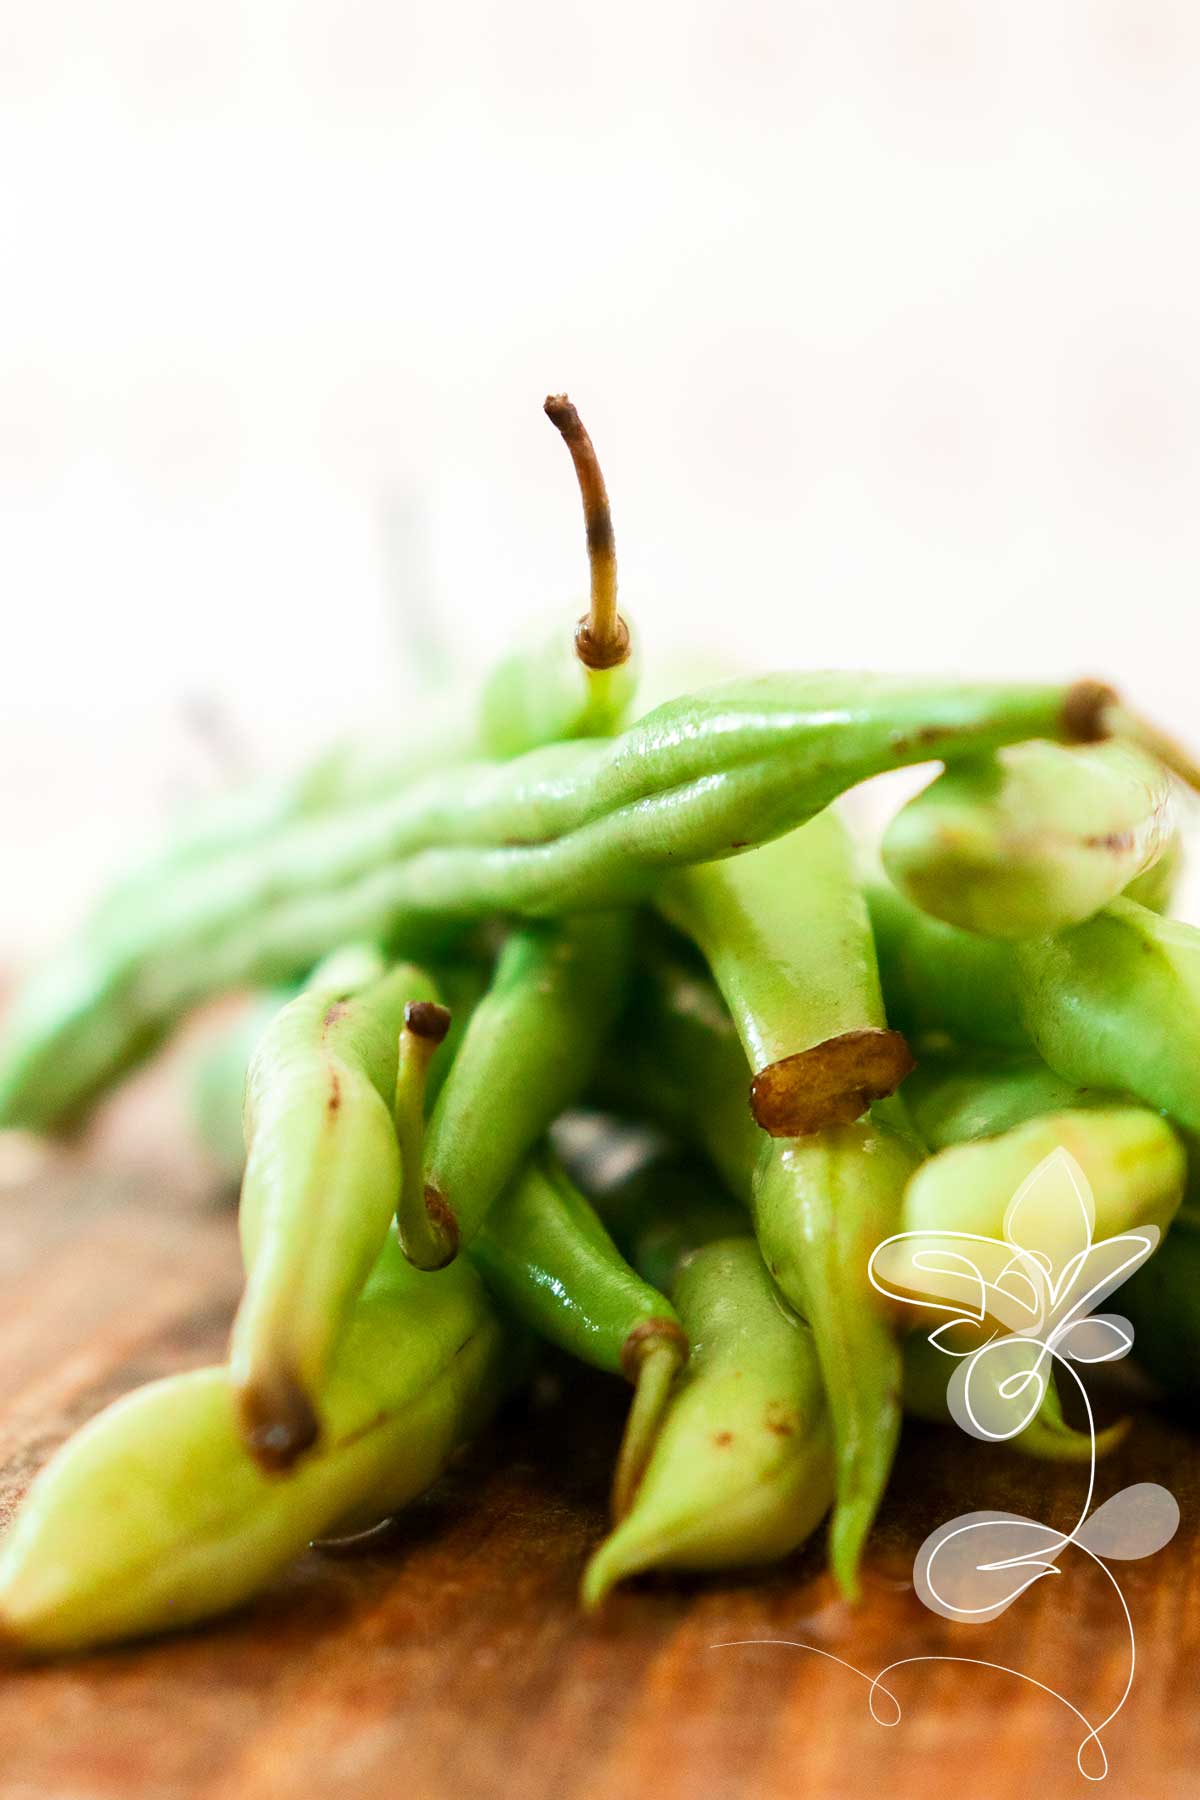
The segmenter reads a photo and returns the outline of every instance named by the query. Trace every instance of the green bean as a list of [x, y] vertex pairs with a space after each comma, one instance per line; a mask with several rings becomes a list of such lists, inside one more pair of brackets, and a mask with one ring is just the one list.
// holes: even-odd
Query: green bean
[[597, 1071], [595, 1090], [602, 1104], [650, 1120], [707, 1155], [730, 1192], [749, 1208], [755, 1168], [766, 1143], [746, 1104], [747, 1063], [732, 1019], [706, 971], [681, 953], [681, 947], [652, 934], [643, 943], [631, 985], [630, 1004], [619, 1024], [612, 1049]]
[[315, 1400], [342, 1328], [384, 1241], [400, 1196], [402, 1169], [392, 1110], [401, 1035], [410, 1004], [437, 1000], [430, 978], [415, 967], [402, 965], [358, 993], [320, 982], [287, 1005], [258, 1045], [247, 1079], [245, 1113], [248, 1158], [241, 1199], [240, 1224], [247, 1281], [230, 1343], [231, 1377], [242, 1431], [253, 1454], [268, 1472], [284, 1469], [315, 1442], [321, 1430]]
[[[904, 1346], [904, 1405], [907, 1414], [930, 1423], [945, 1423], [953, 1420], [947, 1399], [947, 1387], [955, 1365], [953, 1359], [919, 1331], [906, 1338]], [[1041, 1406], [1031, 1421], [1006, 1443], [1013, 1449], [1038, 1460], [1066, 1462], [1090, 1462], [1093, 1452], [1092, 1433], [1077, 1431], [1065, 1421], [1053, 1374], [1050, 1370]], [[989, 1389], [989, 1428], [1000, 1430], [999, 1412], [1011, 1408], [1011, 1424], [1016, 1424], [1026, 1408], [1020, 1394], [1007, 1394], [998, 1378]], [[1094, 1447], [1097, 1458], [1111, 1452], [1127, 1435], [1130, 1421], [1123, 1419], [1096, 1433]]]
[[97, 919], [125, 912], [143, 898], [152, 902], [162, 883], [189, 865], [242, 848], [254, 848], [268, 834], [297, 821], [386, 796], [440, 765], [481, 757], [505, 759], [562, 740], [608, 735], [626, 715], [636, 687], [628, 629], [616, 609], [616, 560], [607, 494], [591, 440], [568, 399], [548, 397], [544, 408], [572, 452], [583, 500], [592, 583], [591, 605], [569, 645], [561, 631], [507, 653], [483, 681], [479, 694], [465, 712], [442, 706], [405, 740], [380, 753], [354, 744], [335, 744], [298, 771], [227, 794], [171, 833], [167, 843], [119, 882], [98, 911]]
[[[640, 1165], [627, 1168], [596, 1195], [596, 1206], [620, 1245], [654, 1285], [668, 1291], [685, 1255], [702, 1244], [738, 1234], [743, 1216], [732, 1202], [714, 1194], [701, 1169], [651, 1152]], [[909, 1335], [903, 1343], [903, 1395], [905, 1412], [917, 1418], [938, 1424], [951, 1419], [946, 1390], [955, 1362], [920, 1332]], [[1091, 1436], [1075, 1430], [1064, 1420], [1052, 1372], [1038, 1414], [1011, 1442], [1014, 1449], [1043, 1460], [1086, 1461], [1091, 1454]], [[1096, 1435], [1097, 1454], [1104, 1454], [1123, 1440], [1129, 1422], [1121, 1421]], [[1019, 1396], [1011, 1396], [1015, 1422], [1023, 1405]], [[1178, 1223], [1166, 1242], [1173, 1242]]]
[[781, 1305], [751, 1237], [722, 1240], [697, 1250], [683, 1265], [672, 1296], [694, 1347], [630, 1511], [590, 1559], [582, 1583], [583, 1606], [594, 1610], [618, 1581], [650, 1567], [707, 1569], [776, 1560], [809, 1536], [829, 1506], [833, 1488], [833, 1456], [819, 1364], [809, 1328]]
[[1122, 897], [1087, 922], [1052, 938], [1029, 940], [1016, 947], [1022, 1017], [1036, 1051], [1062, 1078], [1081, 1084], [1123, 1090], [1170, 1117], [1189, 1132], [1200, 1131], [1200, 959], [1200, 931], [1190, 925], [1161, 917]]
[[1158, 1250], [1119, 1291], [1118, 1310], [1132, 1323], [1135, 1333], [1133, 1356], [1174, 1401], [1193, 1414], [1200, 1408], [1200, 1217], [1191, 1212], [1181, 1212]]
[[[222, 1179], [230, 1185], [239, 1184], [245, 1165], [243, 1102], [248, 1068], [260, 1040], [285, 1006], [296, 997], [297, 989], [291, 986], [255, 995], [233, 1027], [209, 1045], [194, 1063], [188, 1087], [188, 1103], [193, 1130]], [[376, 946], [352, 945], [333, 953], [312, 973], [307, 986], [344, 987], [348, 992], [382, 977], [387, 964]]]
[[1200, 930], [1181, 922], [1165, 919], [1121, 896], [1089, 920], [1053, 936], [1008, 944], [982, 939], [931, 919], [879, 882], [868, 888], [886, 1002], [898, 1025], [917, 1036], [937, 1032], [987, 1047], [1034, 1051], [1067, 1083], [1121, 1091], [1166, 1114], [1188, 1132], [1200, 1131], [1200, 1086], [1192, 1073], [1200, 1062]]
[[762, 1140], [744, 1106], [731, 1107], [731, 1095], [743, 1095], [746, 1065], [736, 1034], [710, 985], [661, 952], [641, 967], [631, 1018], [619, 1038], [624, 1083], [658, 1119], [709, 1154], [736, 1195], [750, 1206], [763, 1259], [787, 1300], [810, 1322], [825, 1375], [837, 1453], [837, 1501], [830, 1536], [831, 1560], [838, 1582], [853, 1597], [862, 1547], [887, 1482], [900, 1427], [900, 1352], [894, 1327], [875, 1301], [866, 1273], [874, 1246], [898, 1229], [903, 1190], [919, 1158], [903, 1130], [878, 1118], [792, 1140]]
[[62, 1448], [36, 1479], [0, 1552], [0, 1637], [34, 1653], [59, 1652], [185, 1626], [236, 1606], [264, 1586], [313, 1539], [342, 1524], [350, 1530], [396, 1511], [435, 1480], [456, 1445], [481, 1424], [503, 1391], [514, 1354], [468, 1264], [431, 1276], [414, 1272], [390, 1243], [355, 1309], [320, 1399], [327, 1427], [323, 1446], [286, 1481], [270, 1481], [248, 1457], [236, 1434], [230, 1378], [222, 1368], [207, 1368], [158, 1381], [111, 1405]]
[[613, 1514], [618, 1520], [627, 1512], [651, 1451], [673, 1383], [687, 1356], [687, 1340], [670, 1303], [629, 1267], [592, 1207], [556, 1164], [541, 1156], [533, 1161], [493, 1206], [472, 1244], [471, 1255], [502, 1304], [541, 1336], [593, 1366], [626, 1377], [636, 1389], [613, 1483]]
[[888, 1017], [917, 1044], [920, 1060], [929, 1045], [947, 1037], [990, 1049], [1030, 1053], [1030, 1038], [1021, 1018], [1018, 971], [1012, 946], [949, 926], [909, 902], [888, 882], [873, 879], [865, 885]]
[[[534, 1160], [494, 1204], [472, 1244], [471, 1255], [507, 1308], [551, 1341], [585, 1361], [631, 1379], [636, 1391], [614, 1484], [614, 1509], [624, 1510], [645, 1462], [672, 1379], [686, 1353], [686, 1344], [669, 1303], [629, 1269], [588, 1204], [562, 1173], [544, 1160]], [[227, 1085], [223, 1091], [224, 1111], [214, 1110], [209, 1122], [220, 1141], [230, 1134], [230, 1112], [240, 1121], [241, 1099]], [[401, 1167], [410, 1161], [401, 1144]]]
[[989, 936], [1014, 939], [1051, 934], [1090, 917], [1155, 864], [1168, 845], [1172, 830], [1170, 779], [1161, 764], [1132, 747], [1114, 742], [1072, 749], [1032, 741], [947, 769], [897, 814], [884, 834], [881, 859], [892, 882], [911, 902], [949, 924]]
[[1150, 1223], [1165, 1231], [1180, 1204], [1186, 1175], [1186, 1160], [1181, 1143], [1166, 1121], [1143, 1107], [1116, 1106], [1105, 1109], [1056, 1113], [1033, 1119], [998, 1136], [946, 1148], [925, 1162], [909, 1182], [904, 1198], [903, 1227], [904, 1231], [955, 1231], [1001, 1239], [1007, 1208], [1027, 1178], [1054, 1151], [1062, 1147], [1076, 1160], [1089, 1183], [1095, 1206], [1095, 1237], [1100, 1240]]
[[709, 1164], [668, 1144], [643, 1141], [636, 1155], [622, 1157], [613, 1175], [606, 1178], [602, 1166], [580, 1167], [580, 1180], [600, 1219], [643, 1277], [662, 1293], [670, 1292], [685, 1258], [698, 1248], [723, 1238], [745, 1236], [746, 1211], [722, 1191]]
[[847, 675], [808, 675], [737, 682], [662, 706], [613, 740], [558, 744], [501, 764], [459, 766], [420, 781], [388, 800], [293, 827], [254, 849], [190, 869], [162, 887], [153, 916], [143, 912], [75, 942], [18, 1000], [0, 1067], [0, 1124], [44, 1129], [76, 1114], [160, 1040], [187, 1008], [231, 986], [287, 980], [346, 939], [377, 939], [419, 955], [446, 925], [504, 912], [541, 916], [622, 906], [646, 896], [665, 868], [733, 853], [799, 826], [847, 788], [880, 771], [938, 757], [976, 754], [1032, 736], [1088, 740], [1104, 733], [1114, 702], [1095, 687], [980, 686]]
[[1122, 1105], [1122, 1096], [1103, 1089], [1081, 1087], [1063, 1080], [1032, 1054], [1015, 1055], [966, 1047], [942, 1056], [926, 1055], [906, 1083], [903, 1094], [917, 1129], [928, 1147], [935, 1151], [978, 1138], [995, 1136], [1044, 1114]]
[[580, 919], [533, 924], [513, 932], [500, 954], [491, 987], [474, 1012], [431, 1118], [425, 1149], [423, 1193], [402, 1206], [399, 1223], [402, 1246], [418, 1266], [439, 1267], [473, 1238], [493, 1202], [508, 1184], [559, 1112], [577, 1099], [588, 1080], [625, 994], [631, 925], [623, 914], [600, 915]]
[[775, 1137], [790, 1138], [859, 1119], [872, 1101], [892, 1093], [914, 1064], [902, 1035], [887, 1029], [869, 920], [845, 829], [831, 807], [797, 830], [741, 856], [693, 866], [666, 877], [657, 894], [659, 910], [697, 942], [732, 1013], [751, 1069], [750, 1105], [758, 1126]]
[[840, 1586], [849, 1598], [858, 1598], [858, 1568], [863, 1548], [888, 1481], [900, 1430], [901, 1352], [891, 1323], [870, 1287], [866, 1272], [872, 1250], [898, 1229], [903, 1193], [918, 1160], [903, 1138], [873, 1119], [774, 1146], [757, 1171], [753, 1207], [755, 1230], [765, 1262], [782, 1292], [811, 1323], [825, 1376], [837, 1451], [837, 1500], [830, 1532], [830, 1563]]

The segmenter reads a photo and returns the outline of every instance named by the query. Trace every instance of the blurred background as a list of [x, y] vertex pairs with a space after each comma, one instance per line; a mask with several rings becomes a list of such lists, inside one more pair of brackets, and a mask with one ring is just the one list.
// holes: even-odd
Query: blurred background
[[612, 0], [604, 7], [552, 0], [414, 6], [398, 0], [0, 0], [0, 585], [5, 679], [0, 727], [0, 949], [21, 958], [63, 929], [104, 871], [173, 810], [243, 771], [280, 765], [343, 729], [379, 728], [450, 671], [479, 670], [514, 628], [577, 612], [586, 583], [579, 505], [567, 458], [540, 410], [546, 390], [569, 390], [598, 444], [613, 499], [625, 606], [653, 653], [680, 639], [747, 666], [842, 664], [1000, 673], [1103, 672], [1194, 741], [1200, 517], [1200, 364], [1196, 173], [1200, 165], [1200, 9], [1184, 0], [830, 0]]

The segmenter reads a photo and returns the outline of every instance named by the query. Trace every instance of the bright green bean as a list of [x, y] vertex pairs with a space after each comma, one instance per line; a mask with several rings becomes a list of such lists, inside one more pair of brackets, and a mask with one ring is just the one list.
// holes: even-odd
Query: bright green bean
[[1124, 1090], [1192, 1132], [1200, 1131], [1200, 930], [1182, 922], [1165, 919], [1122, 897], [1087, 922], [1052, 938], [1030, 940], [1015, 947], [1022, 1017], [1036, 1051], [1061, 1077], [1080, 1084]]
[[342, 1328], [387, 1236], [400, 1195], [402, 1168], [392, 1111], [400, 1037], [409, 1005], [438, 999], [429, 976], [403, 964], [357, 993], [319, 983], [286, 1006], [260, 1042], [248, 1072], [245, 1108], [247, 1159], [239, 1218], [247, 1280], [230, 1345], [231, 1378], [242, 1428], [251, 1451], [269, 1471], [286, 1468], [316, 1441], [321, 1429], [315, 1401]]
[[439, 1267], [474, 1237], [492, 1203], [513, 1178], [560, 1111], [579, 1098], [625, 996], [630, 947], [631, 921], [621, 914], [600, 914], [573, 920], [532, 924], [512, 932], [500, 954], [491, 987], [475, 1009], [430, 1121], [425, 1150], [423, 1197], [401, 1209], [400, 1233], [405, 1252], [421, 1267]]
[[868, 913], [856, 874], [850, 840], [831, 807], [795, 831], [738, 857], [695, 865], [665, 878], [656, 897], [663, 914], [698, 943], [735, 1021], [751, 1069], [750, 1106], [758, 1125], [774, 1137], [789, 1138], [859, 1119], [873, 1100], [891, 1094], [914, 1064], [902, 1035], [887, 1028]]
[[685, 1258], [695, 1250], [718, 1239], [745, 1236], [746, 1211], [722, 1191], [709, 1164], [661, 1143], [643, 1144], [636, 1158], [624, 1157], [612, 1177], [605, 1178], [602, 1165], [581, 1170], [581, 1182], [590, 1176], [594, 1186], [584, 1188], [607, 1229], [644, 1278], [661, 1292], [670, 1292]]
[[270, 1481], [255, 1465], [236, 1436], [234, 1399], [226, 1370], [207, 1368], [153, 1383], [110, 1406], [64, 1446], [35, 1480], [0, 1551], [0, 1636], [34, 1653], [58, 1652], [183, 1627], [238, 1605], [264, 1586], [314, 1539], [341, 1525], [352, 1530], [396, 1511], [433, 1482], [457, 1444], [481, 1424], [505, 1387], [514, 1352], [486, 1300], [478, 1275], [466, 1264], [433, 1276], [417, 1274], [389, 1244], [355, 1310], [320, 1398], [327, 1428], [323, 1446], [286, 1481]]
[[904, 1097], [918, 1132], [931, 1151], [936, 1151], [978, 1138], [995, 1136], [1041, 1115], [1122, 1104], [1121, 1097], [1107, 1090], [1081, 1087], [1063, 1080], [1031, 1054], [1017, 1055], [965, 1047], [942, 1056], [926, 1055], [905, 1084]]
[[1089, 918], [1155, 864], [1169, 844], [1173, 828], [1170, 777], [1159, 762], [1128, 745], [1113, 743], [1074, 748], [1032, 741], [948, 768], [896, 815], [883, 836], [882, 861], [891, 881], [910, 901], [949, 924], [1005, 939], [1047, 935]]
[[189, 1006], [232, 986], [290, 980], [341, 941], [375, 938], [423, 955], [431, 932], [500, 911], [540, 916], [621, 906], [646, 896], [666, 867], [727, 855], [801, 825], [848, 787], [883, 770], [934, 758], [976, 754], [1033, 736], [1091, 739], [1105, 730], [1112, 697], [1091, 687], [979, 686], [851, 675], [774, 676], [731, 684], [660, 707], [612, 741], [559, 744], [501, 764], [461, 766], [427, 778], [386, 801], [295, 826], [253, 849], [185, 870], [156, 897], [155, 908], [79, 938], [26, 989], [14, 1012], [0, 1068], [0, 1124], [45, 1129], [76, 1114], [160, 1040]]
[[595, 1367], [626, 1377], [636, 1389], [613, 1483], [613, 1514], [618, 1520], [628, 1510], [657, 1435], [674, 1380], [687, 1358], [687, 1342], [672, 1305], [628, 1265], [594, 1210], [557, 1165], [543, 1156], [535, 1159], [495, 1203], [474, 1240], [470, 1254], [503, 1305], [543, 1337]]
[[1029, 1052], [1031, 1040], [1021, 1020], [1018, 973], [1011, 945], [956, 929], [913, 905], [885, 880], [870, 880], [866, 890], [888, 1017], [917, 1044], [919, 1064], [929, 1043], [946, 1037], [997, 1050]]
[[751, 1237], [722, 1240], [697, 1250], [683, 1265], [672, 1296], [694, 1347], [630, 1512], [592, 1556], [582, 1582], [583, 1605], [594, 1610], [617, 1582], [652, 1566], [707, 1569], [776, 1560], [803, 1542], [826, 1512], [834, 1490], [831, 1437], [818, 1360], [808, 1326], [782, 1306]]
[[766, 1142], [746, 1103], [746, 1062], [733, 1021], [703, 966], [697, 966], [676, 946], [650, 933], [635, 966], [629, 1007], [618, 1027], [612, 1048], [598, 1069], [595, 1090], [600, 1101], [634, 1117], [648, 1118], [707, 1155], [731, 1193], [747, 1207], [751, 1204], [754, 1171]]
[[1036, 1052], [1063, 1080], [1080, 1086], [1121, 1091], [1166, 1114], [1188, 1132], [1200, 1132], [1200, 1086], [1193, 1073], [1200, 1064], [1200, 929], [1159, 916], [1121, 896], [1088, 921], [1053, 936], [1007, 944], [962, 932], [929, 918], [884, 884], [872, 883], [869, 895], [888, 1013], [914, 1035], [938, 1033], [988, 1047]]
[[862, 1546], [887, 1483], [900, 1425], [901, 1353], [893, 1324], [878, 1305], [866, 1273], [874, 1246], [898, 1229], [904, 1188], [919, 1158], [905, 1131], [878, 1118], [792, 1140], [762, 1139], [743, 1102], [746, 1063], [734, 1030], [710, 984], [665, 953], [650, 954], [639, 969], [630, 1019], [619, 1036], [617, 1081], [609, 1085], [639, 1100], [657, 1119], [708, 1154], [736, 1195], [750, 1206], [763, 1258], [786, 1298], [811, 1323], [826, 1382], [836, 1444], [838, 1493], [830, 1539], [832, 1566], [846, 1594], [855, 1595]]

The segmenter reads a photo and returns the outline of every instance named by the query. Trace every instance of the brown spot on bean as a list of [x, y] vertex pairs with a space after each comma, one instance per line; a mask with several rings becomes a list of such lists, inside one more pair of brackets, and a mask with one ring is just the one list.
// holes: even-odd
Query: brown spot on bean
[[1131, 830], [1121, 833], [1096, 834], [1083, 838], [1084, 848], [1106, 850], [1120, 855], [1133, 849], [1135, 845], [1135, 835]]
[[445, 1254], [442, 1262], [435, 1266], [444, 1267], [454, 1260], [458, 1250], [460, 1234], [456, 1215], [451, 1205], [434, 1185], [427, 1184], [424, 1191], [424, 1203], [427, 1214], [438, 1236], [445, 1246]]
[[339, 1110], [342, 1096], [340, 1078], [336, 1071], [331, 1071], [329, 1093], [327, 1103], [327, 1113], [334, 1116]]
[[797, 1425], [796, 1415], [789, 1409], [778, 1403], [771, 1403], [767, 1409], [765, 1420], [766, 1429], [774, 1435], [785, 1438], [794, 1435]]
[[733, 1441], [733, 1433], [727, 1430], [724, 1430], [713, 1434], [713, 1442], [717, 1447], [724, 1448], [729, 1446]]

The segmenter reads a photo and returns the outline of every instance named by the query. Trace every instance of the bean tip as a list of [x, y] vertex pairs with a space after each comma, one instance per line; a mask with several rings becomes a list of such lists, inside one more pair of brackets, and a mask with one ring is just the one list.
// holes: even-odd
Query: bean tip
[[547, 395], [544, 401], [543, 409], [546, 415], [565, 438], [580, 433], [581, 423], [577, 410], [566, 393]]
[[414, 1035], [436, 1046], [444, 1040], [451, 1025], [451, 1014], [449, 1008], [432, 1001], [416, 1001], [407, 1003], [404, 1013], [405, 1028]]
[[275, 1477], [287, 1474], [303, 1454], [314, 1446], [320, 1436], [320, 1424], [316, 1411], [303, 1387], [295, 1376], [285, 1373], [249, 1381], [239, 1389], [237, 1398], [241, 1435], [253, 1459], [264, 1474]]
[[414, 1218], [403, 1206], [398, 1221], [401, 1247], [407, 1259], [416, 1267], [426, 1272], [435, 1272], [449, 1265], [457, 1257], [460, 1241], [460, 1231], [455, 1211], [436, 1186], [425, 1184], [422, 1202]]
[[1112, 735], [1110, 716], [1111, 710], [1118, 702], [1118, 696], [1111, 686], [1091, 678], [1086, 678], [1073, 683], [1068, 689], [1063, 703], [1062, 714], [1064, 732], [1068, 740], [1080, 743], [1089, 743], [1101, 741]]

